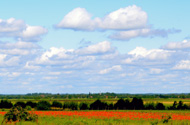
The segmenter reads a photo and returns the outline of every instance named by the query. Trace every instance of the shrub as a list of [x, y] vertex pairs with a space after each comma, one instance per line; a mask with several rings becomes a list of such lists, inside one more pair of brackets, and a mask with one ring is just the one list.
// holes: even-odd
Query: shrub
[[53, 107], [62, 108], [62, 103], [61, 103], [57, 101], [53, 101], [52, 105], [50, 106]]
[[76, 110], [78, 109], [78, 104], [74, 102], [65, 102], [63, 106], [63, 109], [67, 109]]
[[51, 104], [47, 101], [41, 101], [37, 103], [37, 110], [50, 110]]
[[137, 110], [141, 109], [144, 109], [143, 100], [140, 98], [138, 98], [134, 97], [130, 104], [132, 106], [129, 108], [134, 109], [139, 109]]
[[118, 103], [115, 103], [114, 108], [119, 110], [126, 109], [125, 103], [124, 99], [120, 99], [116, 102]]
[[24, 108], [28, 111], [31, 111], [32, 110], [31, 106], [28, 105]]
[[152, 110], [156, 109], [155, 108], [155, 103], [153, 102], [149, 103], [146, 103], [145, 105], [145, 109]]
[[2, 125], [5, 121], [5, 123], [12, 122], [27, 121], [36, 121], [38, 120], [38, 116], [35, 114], [31, 114], [27, 112], [20, 106], [18, 106], [14, 107], [16, 106], [12, 107], [9, 111], [10, 112], [7, 112], [4, 116], [4, 120], [3, 118]]
[[90, 109], [95, 110], [103, 110], [108, 109], [108, 104], [100, 101], [98, 98], [97, 100], [90, 105]]
[[17, 106], [21, 106], [23, 108], [27, 107], [25, 106], [27, 105], [23, 102], [19, 101], [20, 102], [17, 102], [13, 105], [16, 107]]
[[82, 110], [85, 110], [89, 109], [88, 106], [88, 104], [86, 103], [80, 103], [79, 107], [81, 111]]
[[0, 108], [9, 108], [13, 107], [13, 104], [7, 100], [1, 100], [0, 104]]
[[164, 107], [163, 103], [157, 103], [156, 105], [156, 109], [159, 110], [165, 110], [165, 105]]
[[31, 101], [27, 101], [26, 104], [26, 106], [31, 106], [31, 108], [35, 108], [37, 105], [37, 103]]

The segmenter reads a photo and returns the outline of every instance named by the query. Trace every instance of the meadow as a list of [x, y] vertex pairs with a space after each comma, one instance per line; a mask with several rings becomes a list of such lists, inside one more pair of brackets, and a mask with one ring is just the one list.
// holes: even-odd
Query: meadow
[[[67, 102], [73, 102], [80, 103], [84, 102], [87, 103], [91, 103], [95, 101], [96, 99], [97, 98], [90, 99], [86, 98], [82, 99], [73, 98], [75, 99], [60, 99], [62, 98], [58, 99], [46, 99], [40, 98], [42, 99], [9, 99], [9, 101], [10, 101], [14, 104], [19, 101], [24, 102], [30, 101], [34, 102], [38, 102], [42, 100], [47, 101], [51, 103], [54, 101], [57, 101], [62, 103]], [[184, 104], [190, 105], [190, 98], [184, 98], [186, 99], [180, 98], [165, 98], [167, 99], [161, 98], [143, 98], [142, 97], [144, 104], [152, 102], [156, 103], [158, 102], [162, 103], [166, 106], [171, 106], [175, 100], [176, 101], [179, 102], [179, 101], [183, 101]], [[117, 99], [101, 99], [102, 102], [107, 102], [108, 104], [112, 103], [116, 103], [118, 101], [118, 97]], [[131, 98], [127, 98], [131, 101], [133, 99]]]
[[[28, 122], [24, 121], [22, 122], [12, 123], [10, 124], [23, 125], [37, 125], [35, 124], [44, 125], [64, 125], [62, 124], [69, 125], [96, 125], [94, 124], [103, 125], [127, 125], [125, 124], [132, 125], [156, 125], [156, 124], [160, 125], [164, 124], [181, 125], [186, 125], [190, 124], [190, 111], [165, 111], [167, 110], [161, 111], [140, 110], [122, 110], [114, 111], [116, 110], [111, 111], [107, 111], [103, 110], [105, 111], [31, 111], [34, 113], [38, 115], [39, 117], [38, 122]], [[3, 115], [7, 112], [0, 112], [0, 121], [4, 120], [3, 119]]]
[[[94, 98], [88, 99], [76, 99], [78, 98], [72, 99], [46, 99], [42, 98], [40, 99], [8, 99], [8, 102], [11, 102], [14, 106], [19, 104], [18, 102], [24, 102], [26, 105], [29, 101], [37, 103], [36, 107], [30, 107], [29, 109], [27, 105], [23, 106], [23, 109], [27, 110], [29, 113], [36, 114], [38, 118], [37, 122], [22, 121], [9, 123], [9, 124], [24, 125], [64, 125], [62, 124], [69, 125], [95, 125], [93, 124], [102, 125], [160, 125], [164, 124], [181, 125], [186, 125], [190, 124], [190, 99], [186, 98], [187, 99], [179, 98], [166, 98], [168, 99], [160, 98], [143, 98], [143, 100], [135, 98], [128, 98], [123, 100], [114, 98], [110, 99], [101, 99], [101, 101]], [[5, 114], [10, 111], [10, 108], [6, 109], [7, 108], [0, 108], [0, 122], [2, 122]], [[165, 107], [165, 111], [155, 107], [159, 103], [163, 103]], [[79, 105], [84, 103], [88, 105], [87, 106], [86, 110], [82, 110], [84, 109]], [[174, 101], [176, 101], [175, 110], [169, 108], [174, 104]], [[154, 110], [149, 110], [150, 106], [154, 106]], [[179, 101], [183, 102], [180, 109]], [[141, 103], [138, 101], [142, 101], [142, 108], [139, 104]], [[113, 104], [114, 107], [110, 108], [110, 104]], [[58, 105], [53, 105], [55, 101], [60, 103], [55, 103]], [[147, 109], [147, 104], [151, 104]], [[61, 107], [57, 106], [61, 103]], [[133, 107], [125, 107], [128, 105]], [[181, 108], [186, 105], [186, 108]], [[135, 99], [137, 102], [133, 103]], [[47, 109], [43, 107], [48, 106]], [[21, 105], [24, 103], [19, 103]], [[123, 105], [124, 107], [119, 107]]]

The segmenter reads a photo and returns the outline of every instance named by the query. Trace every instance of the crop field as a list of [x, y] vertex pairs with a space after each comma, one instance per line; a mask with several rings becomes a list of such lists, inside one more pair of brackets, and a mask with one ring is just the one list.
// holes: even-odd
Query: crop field
[[[16, 123], [16, 124], [20, 125], [21, 124], [25, 125], [26, 124], [30, 125], [34, 124], [45, 125], [58, 125], [67, 124], [84, 125], [88, 124], [91, 125], [95, 124], [112, 125], [116, 124], [123, 125], [127, 124], [131, 125], [140, 124], [146, 125], [161, 124], [174, 124], [172, 125], [182, 124], [186, 125], [190, 124], [190, 111], [157, 111], [143, 110], [139, 110], [111, 111], [102, 111], [98, 110], [100, 111], [31, 111], [31, 112], [36, 114], [40, 117], [37, 123], [35, 122], [20, 122]], [[3, 119], [3, 115], [7, 112], [0, 112], [0, 118], [1, 122]], [[14, 124], [15, 124], [15, 123], [11, 123]]]
[[[41, 99], [37, 100], [31, 99], [9, 99], [9, 102], [10, 100], [13, 104], [17, 102], [18, 101], [28, 102], [26, 101], [38, 102], [42, 100], [49, 101], [51, 104], [54, 101], [58, 101], [62, 103], [67, 102], [72, 102], [70, 101], [74, 102], [81, 103], [81, 102], [90, 103], [94, 102], [96, 99]], [[183, 101], [184, 104], [190, 105], [190, 98], [183, 99], [181, 98], [169, 98], [165, 99], [161, 98], [143, 98], [144, 104], [152, 102], [156, 103], [158, 102], [162, 103], [166, 106], [170, 106], [172, 105], [174, 101]], [[119, 100], [117, 99], [101, 99], [101, 101], [106, 102], [109, 104], [110, 103], [115, 103]], [[133, 98], [129, 98], [130, 102], [132, 99]]]

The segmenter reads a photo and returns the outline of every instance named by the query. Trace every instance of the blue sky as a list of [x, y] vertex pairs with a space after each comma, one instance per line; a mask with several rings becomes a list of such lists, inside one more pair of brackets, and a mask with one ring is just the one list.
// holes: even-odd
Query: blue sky
[[104, 92], [127, 93], [188, 93], [190, 89], [190, 31], [189, 26], [190, 18], [188, 14], [190, 2], [188, 1], [161, 0], [157, 1], [140, 0], [116, 0], [118, 1], [103, 0], [100, 2], [96, 0], [86, 1], [88, 0], [72, 0], [68, 1], [32, 0], [28, 1], [20, 0], [15, 1], [7, 0], [0, 2], [0, 93], [5, 94], [20, 94], [38, 92], [61, 93], [86, 93], [90, 92], [95, 93]]

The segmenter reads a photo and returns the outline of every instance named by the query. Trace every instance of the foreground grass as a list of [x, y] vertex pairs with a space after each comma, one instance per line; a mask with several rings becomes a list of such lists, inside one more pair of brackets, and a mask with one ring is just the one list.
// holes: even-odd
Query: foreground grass
[[[32, 122], [25, 122], [9, 123], [9, 125], [161, 125], [166, 124], [171, 125], [189, 125], [190, 123], [189, 121], [170, 121], [167, 123], [163, 123], [162, 121], [154, 120], [149, 121], [145, 120], [133, 120], [115, 119], [92, 119], [76, 117], [71, 117], [67, 116], [61, 117], [43, 116], [45, 117], [39, 117], [39, 119], [38, 123]], [[1, 115], [0, 118], [1, 122], [3, 119], [3, 118]]]
[[[124, 119], [106, 118], [91, 118], [75, 116], [52, 116], [40, 115], [39, 118], [38, 122], [22, 122], [12, 123], [8, 125], [161, 125], [165, 124], [172, 125], [190, 125], [190, 121], [186, 120], [168, 120], [168, 123], [163, 123], [163, 119], [159, 120], [159, 119], [150, 120], [142, 119], [134, 120], [128, 119]], [[160, 111], [156, 110], [157, 111], [147, 110], [124, 110], [119, 112], [126, 112], [126, 113], [131, 111], [135, 112], [144, 113], [173, 113], [182, 114], [186, 113], [190, 114], [190, 111], [168, 111], [164, 110]], [[3, 115], [0, 115], [0, 123], [1, 123], [3, 119]], [[93, 111], [94, 112], [100, 112], [98, 111]], [[87, 111], [87, 112], [91, 112], [91, 111]], [[108, 112], [110, 111], [105, 111]], [[116, 110], [115, 112], [117, 112]]]

